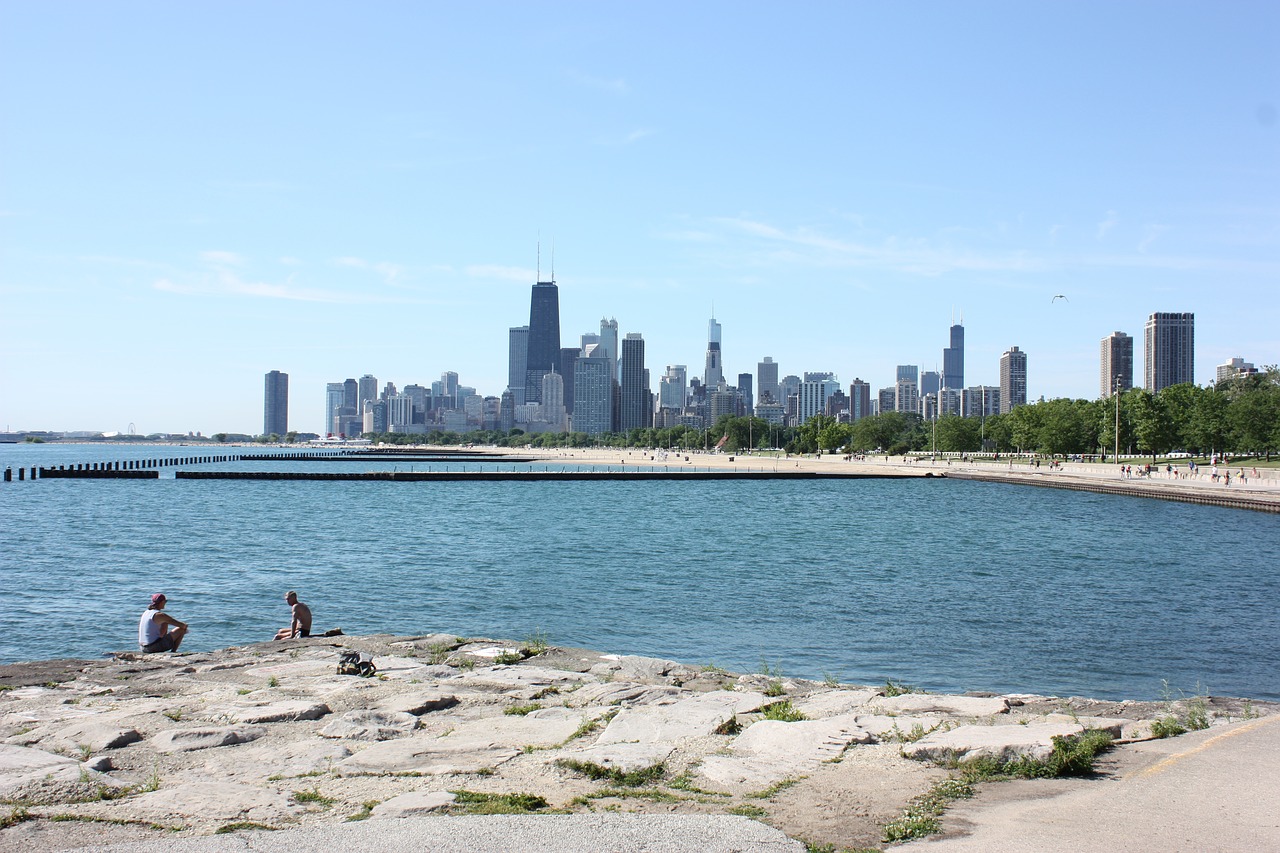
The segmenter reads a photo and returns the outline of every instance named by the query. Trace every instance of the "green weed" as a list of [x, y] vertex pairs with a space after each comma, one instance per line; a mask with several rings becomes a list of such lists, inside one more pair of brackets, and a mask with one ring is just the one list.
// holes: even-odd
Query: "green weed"
[[762, 710], [764, 719], [785, 722], [794, 722], [809, 719], [794, 706], [790, 700], [779, 701], [766, 706]]
[[728, 809], [730, 814], [742, 816], [757, 819], [761, 819], [767, 816], [767, 811], [763, 808], [750, 804], [742, 804]]
[[13, 807], [9, 815], [4, 817], [0, 817], [0, 829], [5, 829], [36, 818], [27, 811], [27, 809], [20, 807]]
[[277, 677], [273, 675], [268, 678], [267, 683], [268, 688], [274, 688], [278, 687], [280, 683]]
[[886, 698], [890, 698], [906, 694], [918, 692], [917, 688], [904, 683], [895, 681], [890, 679], [885, 682], [882, 693]]
[[1152, 720], [1151, 729], [1152, 737], [1159, 739], [1178, 736], [1182, 734], [1186, 733], [1187, 729], [1181, 724], [1175, 716], [1170, 715]]
[[336, 800], [323, 795], [316, 787], [310, 790], [294, 791], [293, 796], [294, 801], [301, 804], [306, 803], [313, 803], [325, 807], [331, 806]]
[[540, 796], [523, 793], [511, 793], [505, 794], [477, 792], [461, 789], [452, 791], [456, 798], [451, 810], [467, 814], [525, 814], [545, 810], [548, 806], [547, 800]]
[[747, 797], [753, 799], [770, 799], [782, 791], [794, 786], [807, 777], [802, 776], [784, 779], [760, 791], [747, 794]]
[[513, 650], [505, 650], [496, 656], [494, 660], [496, 665], [512, 665], [517, 664], [524, 660], [524, 656], [519, 651]]
[[347, 818], [347, 822], [361, 821], [369, 818], [372, 814], [373, 809], [381, 802], [377, 800], [370, 800], [363, 803], [360, 811], [355, 813]]
[[506, 707], [503, 712], [505, 715], [524, 716], [534, 711], [539, 710], [543, 707], [540, 703], [534, 703], [514, 705]]
[[974, 792], [971, 783], [962, 779], [949, 778], [936, 782], [925, 794], [913, 799], [901, 816], [885, 825], [883, 832], [883, 842], [892, 843], [923, 837], [940, 831], [941, 825], [938, 819], [952, 801], [972, 797]]
[[665, 764], [660, 763], [644, 768], [627, 772], [593, 763], [571, 759], [557, 759], [555, 765], [583, 774], [592, 780], [607, 780], [617, 785], [628, 787], [639, 787], [662, 778], [666, 772]]
[[535, 629], [525, 640], [524, 649], [530, 656], [535, 656], [543, 653], [549, 649], [548, 635], [539, 629]]
[[247, 821], [240, 821], [231, 823], [225, 824], [217, 829], [214, 834], [227, 834], [239, 831], [250, 830], [275, 831], [279, 828], [255, 822]]

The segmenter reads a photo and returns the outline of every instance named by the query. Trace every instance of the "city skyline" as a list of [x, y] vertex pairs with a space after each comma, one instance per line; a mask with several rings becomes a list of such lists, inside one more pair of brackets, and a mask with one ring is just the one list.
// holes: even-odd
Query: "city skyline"
[[[261, 382], [270, 368], [290, 374], [290, 428], [320, 432], [320, 396], [329, 384], [365, 374], [424, 384], [449, 370], [486, 395], [499, 395], [511, 376], [510, 330], [529, 324], [529, 286], [545, 277], [554, 245], [563, 345], [616, 316], [621, 333], [642, 332], [653, 392], [669, 363], [703, 375], [710, 317], [723, 326], [721, 368], [728, 383], [770, 355], [787, 375], [826, 371], [868, 383], [874, 400], [903, 363], [944, 377], [960, 366], [965, 387], [998, 386], [1000, 356], [1014, 345], [1029, 355], [1027, 399], [1097, 396], [1099, 340], [1118, 329], [1137, 340], [1151, 312], [1195, 314], [1194, 382], [1207, 384], [1232, 357], [1260, 367], [1280, 361], [1280, 165], [1280, 64], [1267, 35], [1280, 29], [1280, 6], [1260, 2], [1183, 4], [1158, 10], [1159, 38], [1152, 38], [1152, 9], [1125, 5], [865, 7], [818, 2], [804, 12], [724, 3], [640, 8], [567, 5], [508, 8], [498, 21], [482, 7], [349, 7], [318, 1], [302, 17], [285, 5], [247, 11], [196, 7], [12, 5], [0, 34], [0, 75], [25, 84], [0, 90], [6, 171], [0, 190], [0, 299], [8, 323], [0, 341], [0, 428], [255, 434], [263, 420]], [[949, 329], [964, 317], [963, 364], [944, 364]]]

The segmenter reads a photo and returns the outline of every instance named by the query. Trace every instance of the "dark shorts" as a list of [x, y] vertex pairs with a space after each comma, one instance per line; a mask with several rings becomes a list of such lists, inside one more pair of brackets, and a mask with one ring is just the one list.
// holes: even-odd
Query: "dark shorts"
[[164, 635], [156, 641], [152, 643], [141, 647], [142, 652], [147, 653], [167, 652], [173, 650], [174, 646], [174, 641], [172, 635]]
[[299, 630], [296, 636], [304, 638], [310, 637], [310, 629], [304, 630]]

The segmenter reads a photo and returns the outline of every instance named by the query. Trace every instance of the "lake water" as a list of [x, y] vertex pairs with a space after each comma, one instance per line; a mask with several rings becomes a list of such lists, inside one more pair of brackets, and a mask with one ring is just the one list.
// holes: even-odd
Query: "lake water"
[[[448, 632], [517, 639], [544, 632], [552, 643], [756, 671], [764, 662], [788, 675], [876, 684], [890, 678], [928, 689], [1018, 691], [1111, 698], [1157, 698], [1166, 679], [1173, 689], [1280, 700], [1280, 524], [1268, 514], [1052, 489], [945, 480], [449, 483], [193, 481], [162, 478], [157, 481], [48, 480], [0, 484], [0, 662], [57, 657], [92, 657], [135, 646], [137, 619], [152, 592], [166, 592], [171, 613], [193, 626], [183, 650], [201, 650], [266, 639], [289, 621], [283, 591], [295, 588], [315, 612], [317, 631], [340, 626], [347, 634]], [[0, 446], [0, 467], [204, 454], [204, 449]], [[216, 467], [279, 471], [317, 463], [329, 470], [408, 469], [407, 464], [242, 462]]]

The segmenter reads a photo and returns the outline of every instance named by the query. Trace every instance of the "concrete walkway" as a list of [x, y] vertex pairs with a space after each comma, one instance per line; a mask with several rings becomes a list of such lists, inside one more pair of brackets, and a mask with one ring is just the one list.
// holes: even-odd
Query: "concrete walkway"
[[1028, 851], [1249, 851], [1280, 850], [1280, 716], [1273, 716], [1130, 746], [1117, 753], [1119, 761], [1110, 778], [1098, 779], [988, 783], [976, 799], [959, 803], [943, 816], [946, 831], [957, 835], [914, 842], [895, 849], [910, 853], [1010, 853]]

